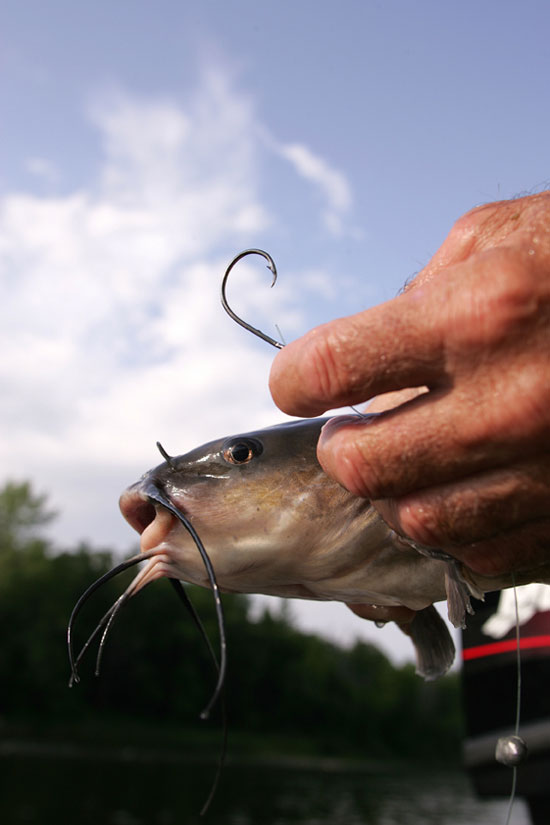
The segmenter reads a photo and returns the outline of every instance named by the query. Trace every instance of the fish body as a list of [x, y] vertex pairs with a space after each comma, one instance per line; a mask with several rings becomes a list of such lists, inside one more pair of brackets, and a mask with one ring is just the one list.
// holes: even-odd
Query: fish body
[[158, 465], [122, 494], [119, 505], [125, 518], [141, 535], [141, 550], [149, 556], [146, 568], [139, 575], [139, 589], [152, 580], [163, 576], [209, 587], [207, 572], [191, 536], [177, 518], [150, 495], [157, 489], [187, 518], [202, 540], [212, 564], [221, 592], [251, 593], [381, 606], [404, 606], [418, 612], [408, 629], [417, 649], [419, 671], [429, 678], [445, 671], [452, 661], [455, 652], [446, 626], [432, 604], [449, 597], [455, 623], [460, 623], [469, 604], [468, 594], [482, 595], [483, 591], [510, 585], [511, 581], [477, 581], [471, 576], [463, 576], [458, 565], [447, 557], [412, 544], [389, 528], [368, 500], [354, 496], [324, 473], [315, 456], [320, 431], [327, 418], [293, 421], [273, 427], [219, 439]]
[[317, 461], [315, 449], [324, 418], [289, 423], [211, 442], [152, 469], [121, 496], [120, 507], [127, 520], [141, 533], [141, 551], [156, 551], [161, 559], [154, 576], [167, 575], [208, 587], [207, 573], [188, 533], [170, 513], [149, 501], [148, 488], [153, 482], [190, 520], [206, 547], [221, 591], [396, 606], [401, 604], [417, 611], [445, 597], [445, 562], [421, 555], [385, 524], [369, 501], [352, 495], [325, 474]]

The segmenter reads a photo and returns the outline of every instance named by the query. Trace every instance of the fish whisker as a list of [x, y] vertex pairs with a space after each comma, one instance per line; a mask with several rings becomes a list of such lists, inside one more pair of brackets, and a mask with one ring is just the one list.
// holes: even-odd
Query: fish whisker
[[147, 553], [140, 553], [119, 564], [93, 582], [81, 596], [76, 603], [71, 613], [67, 628], [67, 642], [68, 654], [71, 671], [70, 686], [81, 681], [78, 672], [78, 663], [94, 638], [115, 611], [119, 602], [124, 597], [120, 596], [103, 617], [87, 641], [75, 660], [73, 648], [73, 633], [75, 621], [81, 609], [88, 599], [104, 584], [121, 573], [132, 567], [153, 556], [155, 552], [151, 551]]
[[[80, 651], [75, 661], [76, 668], [77, 668], [86, 652], [89, 647], [100, 631], [108, 621], [116, 607], [122, 596], [120, 596], [104, 615], [90, 635]], [[69, 681], [69, 687], [72, 687], [76, 680], [73, 672]]]
[[119, 612], [132, 594], [126, 590], [115, 602], [110, 611], [98, 648], [94, 673], [97, 678], [100, 675], [101, 663], [107, 637]]
[[[228, 729], [226, 707], [224, 689], [222, 688], [221, 698], [220, 702], [222, 719], [222, 742], [215, 775], [207, 798], [204, 803], [200, 812], [200, 816], [204, 816], [209, 808], [212, 801], [216, 793], [223, 770], [227, 753]], [[206, 644], [216, 670], [219, 675], [220, 667], [216, 654], [202, 622], [189, 596], [180, 580], [171, 578], [169, 581], [177, 595], [184, 605]]]
[[[215, 703], [220, 700], [222, 719], [222, 743], [215, 776], [209, 794], [200, 811], [202, 817], [207, 811], [216, 793], [224, 766], [227, 750], [228, 729], [224, 689], [226, 666], [226, 649], [225, 624], [219, 591], [210, 560], [198, 535], [182, 513], [168, 501], [160, 491], [155, 490], [154, 500], [166, 507], [178, 518], [190, 533], [203, 559], [214, 594], [220, 639], [220, 661], [217, 656], [203, 624], [180, 579], [169, 578], [170, 583], [192, 619], [206, 645], [218, 676], [217, 682], [210, 701], [200, 715], [200, 719], [207, 719]], [[70, 687], [79, 682], [78, 665], [93, 641], [103, 628], [96, 659], [95, 675], [99, 676], [106, 640], [119, 612], [128, 600], [140, 587], [150, 570], [150, 563], [139, 573], [103, 616], [88, 638], [75, 659], [73, 648], [73, 631], [76, 618], [84, 604], [98, 588], [121, 573], [141, 562], [149, 560], [154, 563], [156, 552], [152, 550], [146, 553], [141, 553], [119, 564], [96, 580], [78, 600], [70, 616], [67, 632], [67, 642], [71, 674], [69, 682]]]
[[[173, 585], [187, 608], [202, 636], [206, 641], [218, 673], [218, 678], [212, 696], [200, 715], [200, 719], [207, 719], [221, 694], [225, 680], [227, 665], [227, 648], [224, 617], [220, 593], [211, 561], [198, 534], [185, 516], [157, 486], [150, 484], [146, 491], [148, 498], [169, 510], [182, 524], [191, 536], [200, 554], [207, 573], [215, 604], [220, 646], [219, 663], [200, 620], [180, 583]], [[118, 613], [128, 599], [135, 591], [140, 579], [146, 576], [148, 567], [144, 569], [141, 576], [137, 576], [122, 596], [118, 598], [96, 627], [76, 658], [73, 649], [73, 632], [75, 621], [82, 607], [95, 591], [108, 581], [133, 566], [156, 555], [155, 550], [141, 553], [117, 565], [94, 582], [79, 598], [72, 611], [67, 628], [67, 643], [69, 660], [71, 671], [69, 686], [79, 682], [78, 665], [82, 657], [100, 630], [105, 627], [100, 643], [96, 661], [96, 676], [99, 672], [105, 644], [109, 632]]]
[[216, 654], [203, 624], [191, 600], [182, 583], [179, 579], [170, 578], [169, 581], [177, 595], [184, 605], [200, 634], [207, 646], [208, 650], [213, 662], [217, 673], [219, 673], [219, 663]]
[[101, 667], [101, 663], [107, 637], [111, 629], [118, 614], [127, 601], [132, 596], [141, 588], [143, 580], [146, 579], [152, 563], [154, 566], [154, 555], [150, 557], [150, 564], [147, 564], [133, 580], [121, 596], [117, 599], [96, 629], [97, 631], [104, 625], [106, 625], [99, 644], [97, 653], [95, 671], [95, 676], [99, 676]]
[[204, 720], [208, 719], [212, 709], [218, 700], [222, 692], [226, 674], [227, 664], [227, 646], [225, 628], [225, 622], [221, 597], [213, 567], [210, 559], [198, 534], [188, 519], [171, 501], [166, 494], [153, 483], [149, 483], [144, 491], [150, 500], [158, 503], [174, 515], [181, 523], [190, 535], [194, 542], [200, 555], [207, 574], [214, 601], [218, 627], [219, 643], [219, 660], [218, 679], [211, 698], [201, 713], [200, 718]]

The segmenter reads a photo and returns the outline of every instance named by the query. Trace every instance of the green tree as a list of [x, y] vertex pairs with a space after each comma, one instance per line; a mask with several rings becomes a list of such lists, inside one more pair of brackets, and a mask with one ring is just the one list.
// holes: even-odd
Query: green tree
[[43, 494], [37, 494], [33, 491], [31, 483], [27, 481], [19, 482], [7, 481], [0, 490], [0, 552], [15, 549], [24, 550], [28, 548], [37, 535], [37, 531], [51, 521], [56, 515], [55, 511], [46, 509], [47, 496]]

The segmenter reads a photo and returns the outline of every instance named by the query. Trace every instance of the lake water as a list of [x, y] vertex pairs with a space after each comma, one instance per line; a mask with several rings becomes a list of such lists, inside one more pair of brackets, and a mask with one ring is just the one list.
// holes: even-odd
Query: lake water
[[[231, 764], [226, 767], [217, 795], [207, 815], [201, 818], [198, 813], [207, 795], [213, 774], [213, 766], [143, 757], [130, 751], [115, 758], [104, 756], [98, 759], [67, 751], [64, 756], [36, 751], [33, 755], [5, 754], [0, 759], [0, 822], [6, 825], [156, 825], [308, 825], [505, 825], [507, 800], [480, 801], [474, 798], [467, 778], [458, 771], [400, 770], [375, 765], [351, 771], [335, 763], [296, 764]], [[522, 800], [516, 800], [510, 825], [529, 825], [529, 818]]]

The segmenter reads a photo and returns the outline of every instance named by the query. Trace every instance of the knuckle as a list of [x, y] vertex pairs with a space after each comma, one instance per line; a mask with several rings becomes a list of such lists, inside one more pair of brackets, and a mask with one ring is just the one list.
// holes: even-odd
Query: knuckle
[[514, 455], [520, 460], [521, 456], [547, 454], [550, 444], [550, 385], [540, 361], [511, 366], [506, 373], [493, 376], [483, 388], [483, 392], [469, 402], [469, 415], [461, 421], [455, 420], [451, 434], [452, 442], [458, 454], [468, 457], [469, 464], [485, 466], [489, 455], [499, 465], [505, 461], [507, 456]]
[[456, 310], [453, 326], [453, 333], [459, 346], [466, 349], [483, 347], [500, 348], [508, 350], [524, 337], [531, 338], [541, 312], [546, 315], [550, 310], [541, 305], [540, 280], [525, 251], [507, 246], [483, 251], [474, 258], [470, 275], [473, 283], [467, 293], [468, 297]]
[[468, 211], [456, 220], [451, 230], [449, 237], [462, 248], [474, 251], [479, 251], [492, 245], [499, 239], [504, 228], [514, 226], [517, 219], [518, 207], [515, 201], [503, 201], [494, 203], [483, 204]]
[[473, 240], [477, 234], [484, 220], [483, 213], [487, 207], [477, 207], [461, 215], [454, 223], [449, 234], [456, 241], [463, 243]]
[[526, 210], [526, 199], [520, 199], [492, 202], [480, 205], [468, 211], [455, 222], [452, 231], [459, 237], [473, 240], [477, 249], [483, 249], [496, 243], [516, 228], [520, 223], [521, 216]]
[[518, 230], [531, 223], [536, 212], [546, 215], [549, 203], [548, 192], [537, 195], [491, 203], [483, 204], [468, 211], [455, 222], [451, 230], [449, 237], [464, 248], [479, 252], [485, 249], [492, 248], [500, 244]]
[[[516, 330], [525, 328], [526, 324], [531, 324], [538, 310], [539, 305], [536, 278], [534, 271], [523, 251], [510, 248], [501, 248], [487, 251], [484, 262], [488, 276], [485, 280], [487, 284], [486, 293], [487, 314], [488, 320], [492, 321], [493, 329], [499, 339], [506, 338]], [[494, 277], [494, 273], [498, 273], [498, 277]]]

